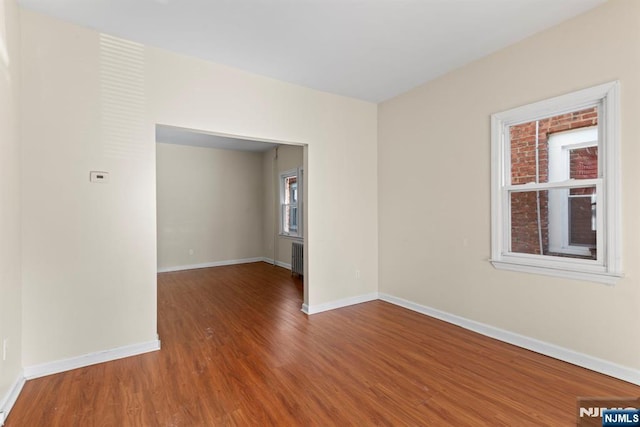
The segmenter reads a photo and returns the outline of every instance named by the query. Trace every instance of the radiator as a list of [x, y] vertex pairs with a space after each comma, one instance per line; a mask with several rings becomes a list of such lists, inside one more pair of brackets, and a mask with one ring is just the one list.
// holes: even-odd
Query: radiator
[[292, 242], [292, 246], [291, 267], [292, 274], [297, 274], [303, 277], [304, 273], [304, 265], [303, 261], [304, 251], [304, 244], [299, 242]]

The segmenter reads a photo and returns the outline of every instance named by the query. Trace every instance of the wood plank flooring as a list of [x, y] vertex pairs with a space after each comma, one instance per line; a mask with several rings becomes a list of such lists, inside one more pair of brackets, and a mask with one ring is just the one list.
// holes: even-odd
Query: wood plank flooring
[[289, 271], [263, 263], [259, 263], [162, 274], [158, 276], [158, 323], [163, 350], [28, 381], [8, 419], [6, 427], [31, 426], [358, 426], [378, 425], [399, 426], [576, 426], [577, 396], [640, 396], [640, 387], [524, 350], [378, 300], [308, 317], [301, 313], [302, 289], [300, 281], [291, 277]]

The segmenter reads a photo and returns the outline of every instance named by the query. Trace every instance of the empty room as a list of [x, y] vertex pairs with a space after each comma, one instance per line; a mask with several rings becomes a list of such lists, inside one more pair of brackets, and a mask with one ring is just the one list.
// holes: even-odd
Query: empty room
[[640, 425], [640, 195], [638, 191], [640, 146], [640, 2], [628, 0], [321, 1], [69, 0], [0, 0], [0, 425], [19, 426], [415, 425], [426, 426]]

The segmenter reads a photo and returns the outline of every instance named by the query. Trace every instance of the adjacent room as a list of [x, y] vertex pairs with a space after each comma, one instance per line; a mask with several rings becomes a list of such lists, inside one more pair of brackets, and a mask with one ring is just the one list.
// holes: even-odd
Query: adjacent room
[[165, 272], [255, 262], [267, 262], [287, 269], [303, 276], [303, 265], [293, 266], [292, 243], [303, 245], [303, 177], [304, 147], [287, 144], [250, 140], [158, 125], [156, 129], [156, 180], [158, 272]]
[[640, 194], [636, 190], [640, 149], [640, 2], [625, 0], [342, 1], [336, 2], [149, 0], [0, 0], [0, 424], [12, 427], [60, 425], [154, 426], [231, 425], [601, 425], [605, 417], [628, 416], [611, 408], [640, 408], [640, 226]]

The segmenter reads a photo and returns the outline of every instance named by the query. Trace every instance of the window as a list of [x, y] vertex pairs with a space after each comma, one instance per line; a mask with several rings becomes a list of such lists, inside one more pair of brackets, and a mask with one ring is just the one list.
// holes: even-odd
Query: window
[[302, 186], [302, 170], [299, 168], [285, 172], [280, 175], [280, 201], [281, 209], [280, 234], [295, 237], [302, 237], [302, 202], [301, 194]]
[[617, 82], [613, 82], [492, 115], [492, 263], [496, 268], [565, 277], [613, 284], [621, 275], [620, 246], [618, 98], [619, 86]]

